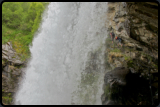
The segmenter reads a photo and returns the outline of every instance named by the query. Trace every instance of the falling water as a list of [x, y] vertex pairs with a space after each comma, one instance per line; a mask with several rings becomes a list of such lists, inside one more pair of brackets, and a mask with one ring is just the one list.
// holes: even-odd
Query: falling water
[[29, 61], [19, 88], [15, 96], [15, 104], [19, 105], [20, 104], [24, 105], [31, 104], [37, 104], [39, 105], [46, 104], [54, 105], [59, 104], [63, 105], [64, 104], [68, 105], [73, 104], [101, 104], [102, 87], [105, 68], [104, 65], [104, 47], [105, 39], [107, 35], [106, 25], [106, 21], [107, 3], [95, 2], [79, 2], [65, 2], [59, 3], [54, 2], [49, 4], [47, 9], [44, 13], [42, 22], [40, 27], [37, 32], [30, 48], [31, 53], [31, 57], [30, 61]]

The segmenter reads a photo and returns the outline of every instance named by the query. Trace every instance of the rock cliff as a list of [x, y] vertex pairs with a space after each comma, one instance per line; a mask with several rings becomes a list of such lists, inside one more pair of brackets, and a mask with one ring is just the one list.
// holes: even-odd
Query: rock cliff
[[22, 75], [21, 76], [23, 69], [22, 71], [23, 66], [24, 68], [25, 62], [20, 61], [20, 59], [14, 50], [13, 51], [12, 44], [9, 42], [7, 42], [7, 44], [2, 45], [2, 103], [6, 105], [11, 104], [12, 104], [14, 94], [18, 87], [18, 85]]
[[[158, 3], [154, 2], [108, 2], [108, 11], [107, 15], [108, 21], [108, 37], [106, 41], [106, 68], [112, 70], [106, 74], [104, 78], [104, 93], [102, 96], [102, 104], [113, 105], [111, 104], [132, 105], [145, 105], [158, 104]], [[122, 49], [118, 44], [116, 39], [112, 45], [111, 39], [109, 33], [114, 31], [114, 34], [122, 39]], [[119, 78], [120, 75], [128, 75], [129, 72], [133, 80], [128, 80], [125, 78]], [[115, 86], [120, 88], [112, 88], [109, 86]], [[123, 73], [127, 68], [128, 73]], [[124, 71], [120, 68], [125, 66]], [[136, 89], [134, 90], [127, 90], [132, 88], [131, 87]], [[121, 72], [119, 74], [113, 72]], [[114, 76], [117, 79], [113, 79]], [[110, 81], [109, 78], [113, 78]], [[128, 94], [127, 91], [131, 91]], [[117, 67], [120, 67], [119, 70], [118, 69]], [[129, 84], [134, 84], [133, 86]]]

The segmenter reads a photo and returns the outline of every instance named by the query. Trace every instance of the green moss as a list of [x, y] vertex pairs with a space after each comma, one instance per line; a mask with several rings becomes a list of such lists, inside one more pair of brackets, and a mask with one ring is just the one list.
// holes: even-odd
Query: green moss
[[106, 42], [110, 42], [111, 40], [110, 36], [108, 35], [107, 39], [106, 37]]
[[109, 84], [105, 87], [104, 92], [105, 95], [108, 99], [109, 101], [111, 98], [110, 92], [109, 87], [110, 89]]
[[112, 41], [110, 37], [107, 37], [106, 39], [106, 43], [105, 43], [107, 47], [110, 47], [112, 45]]
[[[12, 97], [12, 93], [7, 93], [9, 94], [2, 93], [2, 103], [6, 105], [6, 104], [9, 105], [12, 103], [13, 98]], [[4, 91], [3, 89], [2, 92]]]
[[7, 96], [8, 97], [2, 97], [2, 99], [3, 103], [7, 104], [11, 104], [12, 100], [12, 98]]
[[129, 60], [131, 58], [128, 56], [124, 56], [125, 61], [126, 60]]
[[122, 54], [125, 60], [126, 61], [127, 61], [131, 60], [131, 57], [124, 54]]
[[6, 64], [5, 63], [4, 59], [3, 61], [2, 59], [2, 65]]
[[109, 92], [109, 85], [107, 85], [104, 90], [105, 95], [107, 95]]
[[121, 49], [114, 48], [116, 49], [111, 50], [111, 52], [117, 52], [117, 53], [122, 51], [119, 50]]
[[127, 62], [128, 69], [130, 67], [135, 67], [133, 65], [133, 61], [131, 60]]
[[23, 65], [19, 65], [21, 66], [15, 66], [19, 69], [23, 68]]
[[154, 64], [152, 65], [157, 69], [158, 69], [158, 65]]
[[152, 60], [152, 58], [149, 54], [148, 56], [148, 53], [141, 52], [142, 55], [145, 55], [143, 56], [148, 58], [146, 59]]

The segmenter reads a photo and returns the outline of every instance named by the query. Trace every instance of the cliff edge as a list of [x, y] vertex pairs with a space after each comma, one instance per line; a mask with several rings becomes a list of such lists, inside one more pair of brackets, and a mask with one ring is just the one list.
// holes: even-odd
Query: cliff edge
[[[106, 69], [112, 70], [109, 72], [107, 72], [104, 78], [104, 84], [103, 88], [104, 92], [102, 96], [102, 104], [107, 105], [114, 105], [112, 104], [121, 105], [149, 105], [158, 104], [158, 3], [154, 2], [108, 2], [108, 11], [107, 15], [108, 21], [108, 37], [106, 41], [106, 53], [105, 51]], [[116, 39], [112, 45], [111, 37], [109, 34], [110, 32], [114, 32], [115, 36], [122, 38], [122, 47], [117, 45], [117, 41]]]

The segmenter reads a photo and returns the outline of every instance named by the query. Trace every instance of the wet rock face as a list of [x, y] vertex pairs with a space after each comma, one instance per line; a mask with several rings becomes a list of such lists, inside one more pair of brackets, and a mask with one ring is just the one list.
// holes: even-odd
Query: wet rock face
[[[131, 70], [124, 67], [118, 67], [113, 70], [109, 72], [106, 73], [104, 79], [104, 87], [103, 85], [104, 92], [102, 96], [101, 95], [102, 104], [105, 105], [136, 105], [140, 103], [142, 101], [142, 105], [151, 105], [151, 95], [149, 87], [149, 85], [148, 81], [143, 78], [142, 79], [139, 75], [141, 74], [136, 74], [131, 72]], [[143, 101], [141, 100], [143, 99]]]
[[[118, 2], [114, 3], [108, 3], [108, 14], [107, 14], [109, 22], [108, 25], [110, 26], [108, 30], [109, 32], [112, 31], [118, 36], [122, 38], [125, 43], [126, 44], [131, 41], [137, 40], [136, 41], [138, 42], [135, 42], [135, 46], [138, 45], [138, 47], [150, 47], [154, 50], [157, 51], [158, 47], [158, 5], [157, 3], [137, 2], [125, 2], [127, 3], [121, 2]], [[113, 29], [110, 29], [111, 28]]]
[[[104, 79], [104, 84], [103, 88], [104, 90], [104, 94], [102, 96], [102, 104], [105, 105], [115, 105], [120, 104], [118, 100], [118, 99], [123, 96], [119, 96], [123, 93], [124, 86], [125, 88], [127, 84], [127, 80], [126, 80], [128, 75], [130, 74], [130, 70], [125, 68], [126, 67], [118, 67], [116, 68], [115, 69], [111, 71], [106, 73]], [[120, 97], [117, 97], [118, 96]]]
[[132, 38], [141, 42], [145, 45], [147, 45], [151, 47], [155, 50], [159, 49], [158, 48], [158, 3], [152, 2], [138, 2], [140, 3], [135, 2], [133, 3], [127, 2], [128, 8], [128, 12], [129, 20], [131, 21], [130, 26], [132, 30], [131, 29], [131, 34]]
[[[106, 42], [106, 56], [105, 58], [107, 66], [111, 66], [112, 70], [111, 72], [105, 75], [104, 93], [102, 96], [102, 103], [108, 105], [116, 104], [133, 105], [131, 104], [140, 105], [152, 105], [150, 91], [148, 87], [151, 85], [154, 104], [158, 104], [156, 98], [158, 91], [158, 84], [156, 74], [158, 74], [158, 3], [154, 2], [108, 2], [108, 11], [107, 15], [109, 28], [108, 26], [107, 33], [114, 32], [116, 36], [120, 37], [122, 40], [123, 48], [118, 47], [116, 41], [114, 46], [111, 42], [109, 33]], [[112, 69], [116, 67], [123, 67], [130, 69], [130, 73], [125, 74], [118, 68], [116, 68], [120, 71], [119, 73], [114, 73], [118, 71]], [[119, 76], [121, 72], [124, 75], [131, 75], [131, 77], [127, 79]], [[112, 92], [117, 93], [121, 92], [126, 96], [122, 96], [119, 94], [113, 94]], [[130, 93], [125, 93], [124, 89], [125, 90], [129, 88]], [[121, 97], [112, 97], [117, 95]], [[115, 82], [119, 85], [114, 85]], [[146, 88], [146, 91], [141, 91]], [[151, 78], [151, 84], [149, 81]], [[110, 92], [106, 91], [110, 89]], [[132, 90], [132, 88], [135, 89], [136, 90]], [[136, 95], [139, 96], [140, 97], [136, 97]], [[119, 98], [115, 100], [114, 98]], [[123, 100], [127, 98], [128, 100]], [[115, 79], [111, 79], [114, 77]], [[136, 101], [133, 100], [136, 99]]]
[[18, 84], [21, 79], [21, 78], [23, 71], [22, 69], [23, 67], [26, 63], [22, 62], [18, 56], [17, 56], [15, 51], [14, 51], [10, 42], [9, 42], [6, 44], [2, 45], [2, 103], [6, 105], [8, 105], [9, 103], [9, 105], [13, 103], [12, 100], [13, 100], [13, 96], [18, 87]]
[[[116, 85], [117, 84], [121, 86], [125, 86], [126, 84], [126, 75], [129, 74], [130, 70], [128, 69], [123, 68], [125, 67], [118, 67], [116, 68], [112, 71], [109, 72], [105, 74], [104, 80], [106, 84], [114, 84], [116, 81]], [[112, 85], [111, 86], [112, 88]]]
[[[14, 102], [12, 102], [14, 94], [18, 88], [20, 80], [21, 80], [22, 74], [23, 72], [21, 68], [18, 68], [12, 65], [9, 64], [11, 63], [6, 63], [5, 67], [3, 68], [2, 69], [2, 103], [6, 105], [14, 104], [12, 103]], [[7, 100], [10, 99], [10, 101]]]

